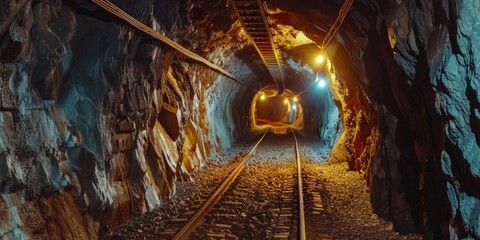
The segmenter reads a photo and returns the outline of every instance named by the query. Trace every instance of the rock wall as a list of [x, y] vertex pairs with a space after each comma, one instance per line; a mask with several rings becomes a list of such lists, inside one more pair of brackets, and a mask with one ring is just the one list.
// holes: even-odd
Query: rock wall
[[[479, 37], [479, 1], [443, 1], [437, 2], [397, 1], [378, 2], [358, 1], [349, 15], [350, 20], [336, 39], [344, 50], [336, 50], [336, 54], [346, 51], [332, 60], [337, 76], [349, 76], [341, 67], [347, 58], [354, 63], [353, 68], [359, 78], [356, 86], [344, 82], [338, 97], [341, 106], [348, 102], [342, 112], [346, 114], [364, 112], [363, 120], [374, 117], [373, 126], [360, 131], [362, 142], [378, 135], [369, 133], [378, 131], [380, 137], [369, 144], [375, 151], [371, 158], [358, 159], [358, 153], [353, 161], [367, 164], [350, 166], [354, 169], [366, 169], [373, 207], [379, 215], [392, 220], [397, 231], [410, 232], [419, 229], [426, 239], [440, 239], [479, 238], [478, 212], [479, 192], [478, 184], [479, 134], [479, 53], [475, 45]], [[354, 134], [345, 136], [346, 148], [358, 150]], [[348, 105], [352, 91], [364, 93], [357, 95], [359, 105]], [[347, 134], [351, 117], [343, 116]], [[362, 129], [362, 122], [354, 122], [351, 126]]]
[[[479, 38], [479, 2], [459, 0], [445, 1], [377, 1], [361, 0], [355, 2], [340, 30], [325, 51], [332, 62], [327, 68], [330, 75], [330, 86], [341, 115], [344, 131], [331, 153], [330, 162], [347, 161], [351, 170], [365, 171], [367, 183], [370, 187], [372, 205], [378, 215], [392, 221], [395, 229], [401, 232], [421, 231], [426, 239], [440, 239], [479, 238], [479, 192], [478, 174], [480, 118], [479, 101], [479, 50], [476, 44]], [[295, 6], [279, 1], [272, 1], [277, 22], [302, 31], [319, 45], [340, 7], [335, 2], [315, 3], [308, 1], [296, 1]]]
[[212, 138], [208, 140], [218, 147], [214, 151], [215, 154], [232, 147], [233, 141], [245, 135], [249, 129], [247, 123], [245, 112], [248, 112], [249, 102], [244, 100], [251, 95], [246, 88], [240, 89], [234, 85], [238, 84], [223, 78], [215, 82], [213, 86], [208, 89], [206, 93], [207, 97], [206, 101], [207, 121], [210, 127], [208, 129], [208, 136], [212, 136]]
[[323, 149], [320, 150], [328, 155], [331, 151], [331, 150], [337, 143], [340, 137], [343, 133], [343, 127], [341, 119], [339, 110], [335, 102], [331, 91], [330, 90], [328, 84], [325, 88], [320, 88], [316, 82], [314, 88], [315, 93], [318, 95], [316, 101], [320, 102], [318, 105], [319, 110], [317, 110], [319, 122], [319, 126], [318, 126], [321, 145], [320, 145]]
[[[396, 83], [399, 87], [398, 94], [395, 98], [406, 124], [412, 135], [410, 136], [421, 171], [419, 186], [422, 198], [422, 208], [426, 213], [423, 217], [429, 222], [425, 227], [425, 238], [480, 238], [479, 207], [479, 165], [480, 155], [479, 126], [480, 78], [479, 74], [480, 62], [480, 51], [476, 46], [480, 38], [480, 2], [459, 0], [417, 4], [412, 1], [392, 4], [387, 16], [390, 38], [394, 40], [392, 47], [395, 54], [394, 58], [405, 74], [405, 78]], [[439, 209], [448, 209], [451, 211], [439, 211]]]
[[[175, 181], [188, 178], [191, 172], [200, 169], [212, 151], [226, 150], [236, 138], [247, 130], [240, 116], [246, 116], [247, 109], [239, 98], [245, 98], [245, 88], [236, 86], [210, 69], [178, 54], [164, 45], [148, 38], [124, 23], [87, 2], [82, 1], [66, 2], [55, 0], [35, 1], [3, 1], [0, 13], [0, 97], [0, 239], [74, 239], [94, 239], [103, 232], [109, 231], [129, 218], [160, 206], [163, 198], [175, 193]], [[125, 1], [114, 1], [117, 5], [142, 22], [179, 41], [185, 46], [204, 55], [215, 63], [228, 68], [235, 59], [234, 52], [245, 43], [245, 35], [237, 28], [230, 29], [232, 23], [230, 14], [216, 9], [223, 4], [201, 1], [190, 5], [183, 1], [140, 1], [132, 5]], [[211, 119], [223, 119], [227, 115], [228, 121], [223, 127]], [[235, 114], [226, 110], [233, 108], [246, 109]], [[249, 73], [242, 77], [249, 78]]]

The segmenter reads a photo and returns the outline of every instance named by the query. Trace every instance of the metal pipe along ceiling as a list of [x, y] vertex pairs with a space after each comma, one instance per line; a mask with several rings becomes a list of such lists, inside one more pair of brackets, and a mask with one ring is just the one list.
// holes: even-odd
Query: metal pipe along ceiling
[[248, 88], [253, 92], [254, 92], [253, 88], [252, 88], [244, 82], [240, 80], [235, 77], [230, 73], [224, 69], [212, 63], [206, 59], [180, 45], [171, 39], [163, 35], [157, 31], [151, 28], [140, 22], [107, 0], [92, 0], [92, 2], [103, 9], [120, 18], [130, 24], [137, 29], [160, 41], [165, 43], [188, 57], [200, 62], [217, 71], [223, 74], [229, 78], [242, 85]]

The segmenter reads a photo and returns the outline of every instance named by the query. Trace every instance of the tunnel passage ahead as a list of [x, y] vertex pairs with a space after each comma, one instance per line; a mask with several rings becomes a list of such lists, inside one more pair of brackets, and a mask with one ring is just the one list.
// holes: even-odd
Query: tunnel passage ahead
[[266, 88], [257, 93], [252, 100], [251, 113], [250, 119], [251, 117], [252, 131], [269, 129], [277, 133], [286, 133], [287, 129], [291, 128], [294, 129], [299, 130], [303, 129], [303, 109], [301, 105], [298, 101], [298, 97], [293, 94], [290, 90], [286, 89], [282, 95], [277, 95], [276, 89]]

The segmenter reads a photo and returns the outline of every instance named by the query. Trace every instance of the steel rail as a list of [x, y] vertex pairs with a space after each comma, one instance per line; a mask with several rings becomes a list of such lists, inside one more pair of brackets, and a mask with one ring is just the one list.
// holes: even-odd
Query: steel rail
[[188, 235], [198, 223], [207, 212], [219, 201], [221, 197], [228, 189], [245, 167], [246, 164], [253, 154], [260, 143], [264, 138], [268, 132], [267, 130], [258, 142], [254, 146], [246, 156], [244, 156], [242, 160], [232, 172], [225, 180], [217, 189], [213, 194], [199, 209], [182, 228], [175, 235], [172, 239], [176, 240], [183, 239], [187, 239]]
[[305, 220], [304, 208], [303, 187], [302, 182], [301, 167], [301, 163], [298, 145], [298, 142], [295, 134], [293, 130], [291, 129], [290, 129], [294, 137], [295, 141], [295, 150], [296, 154], [297, 170], [298, 190], [299, 202], [299, 238], [300, 240], [304, 240], [306, 239]]
[[279, 49], [275, 43], [272, 34], [270, 30], [269, 21], [267, 18], [266, 14], [265, 14], [268, 10], [266, 6], [266, 2], [261, 0], [257, 0], [257, 4], [258, 4], [261, 10], [260, 12], [263, 20], [267, 29], [267, 31], [271, 45], [272, 46], [275, 59], [275, 62], [270, 60], [265, 63], [267, 63], [267, 67], [268, 69], [276, 79], [277, 81], [281, 80], [282, 82], [282, 87], [283, 88], [279, 89], [278, 95], [282, 94], [285, 89], [285, 74], [284, 72], [282, 58], [280, 54]]
[[268, 10], [263, 0], [252, 0], [248, 1], [232, 0], [228, 0], [230, 5], [232, 8], [240, 23], [247, 33], [249, 39], [261, 58], [277, 87], [279, 95], [282, 94], [285, 88], [285, 74], [283, 66], [283, 61], [278, 47], [275, 43], [270, 29], [270, 25], [267, 14]]
[[166, 36], [151, 28], [142, 23], [112, 3], [106, 0], [92, 0], [93, 3], [105, 10], [125, 21], [137, 29], [154, 38], [170, 46], [188, 57], [197, 61], [203, 63], [209, 67], [221, 73], [234, 81], [248, 88], [253, 91], [253, 89], [248, 85], [235, 77], [230, 73], [224, 69], [212, 63], [206, 59], [195, 53], [185, 48]]
[[[243, 20], [237, 7], [233, 0], [228, 0], [230, 5], [231, 6], [241, 25], [246, 32], [248, 34], [246, 34], [248, 38], [256, 50], [263, 62], [266, 64], [266, 61], [260, 49], [257, 45], [255, 41], [249, 31], [250, 28], [248, 27], [247, 26]], [[249, 26], [253, 29], [254, 29], [261, 28], [259, 29], [265, 28], [265, 23], [263, 22], [257, 22], [253, 23], [250, 23]], [[276, 79], [273, 78], [273, 75], [272, 79], [278, 89], [279, 87]], [[235, 2], [244, 3], [251, 3], [252, 1], [237, 1]], [[256, 10], [251, 10], [257, 12], [261, 11], [256, 9], [254, 9]]]

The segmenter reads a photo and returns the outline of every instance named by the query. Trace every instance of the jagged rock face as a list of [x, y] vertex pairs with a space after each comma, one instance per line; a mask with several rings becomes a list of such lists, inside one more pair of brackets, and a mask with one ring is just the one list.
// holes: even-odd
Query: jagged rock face
[[[0, 16], [1, 27], [0, 126], [0, 237], [8, 239], [29, 238], [66, 238], [95, 239], [99, 232], [108, 231], [132, 216], [151, 210], [160, 205], [163, 198], [175, 193], [175, 179], [188, 178], [191, 172], [199, 169], [210, 154], [230, 147], [233, 140], [247, 131], [243, 118], [248, 110], [248, 104], [240, 100], [247, 96], [246, 89], [238, 86], [204, 66], [188, 60], [162, 45], [142, 36], [139, 32], [86, 2], [66, 3], [59, 1], [3, 1]], [[230, 14], [216, 9], [224, 5], [201, 2], [190, 6], [189, 12], [178, 10], [187, 8], [185, 2], [163, 1], [154, 4], [150, 1], [137, 2], [133, 8], [126, 1], [115, 2], [137, 19], [172, 37], [191, 49], [198, 49], [212, 61], [226, 68], [231, 68], [230, 64], [240, 61], [234, 53], [245, 44], [246, 38], [239, 28], [229, 28], [232, 21]], [[248, 66], [231, 70], [243, 73], [242, 79], [255, 80]], [[240, 109], [228, 113], [226, 109]], [[216, 48], [209, 47], [214, 41]]]
[[[2, 1], [0, 13], [0, 185], [0, 237], [5, 238], [96, 238], [99, 232], [108, 231], [129, 218], [159, 206], [162, 200], [175, 192], [175, 180], [189, 178], [189, 173], [198, 170], [210, 155], [229, 148], [236, 139], [249, 133], [248, 112], [254, 92], [179, 54], [165, 45], [148, 38], [116, 18], [81, 0], [68, 3], [56, 0], [30, 1]], [[329, 85], [332, 95], [324, 94], [319, 105], [318, 96], [308, 95], [301, 99], [304, 112], [306, 133], [319, 132], [327, 147], [334, 144], [329, 161], [347, 161], [351, 170], [364, 171], [370, 188], [372, 204], [377, 214], [393, 221], [396, 230], [402, 232], [421, 230], [427, 239], [480, 238], [479, 212], [480, 138], [480, 49], [475, 45], [480, 41], [479, 1], [381, 1], [357, 0], [353, 6], [341, 29], [326, 50], [329, 60], [326, 69], [330, 76]], [[229, 71], [248, 84], [271, 84], [265, 73], [265, 67], [224, 1], [167, 1], [114, 2], [136, 18]], [[305, 88], [314, 76], [310, 59], [340, 7], [340, 1], [298, 1], [294, 3], [271, 0], [274, 30], [286, 63], [287, 87], [297, 92]], [[335, 119], [339, 113], [343, 127]]]
[[[365, 170], [370, 187], [373, 207], [379, 215], [392, 220], [397, 231], [406, 232], [420, 229], [428, 239], [479, 237], [478, 208], [479, 194], [478, 181], [479, 137], [479, 101], [478, 50], [475, 45], [479, 37], [479, 4], [474, 1], [442, 1], [438, 2], [394, 1], [356, 1], [345, 22], [334, 41], [326, 50], [332, 62], [328, 69], [332, 76], [329, 83], [339, 109], [345, 130], [331, 153], [330, 161], [348, 161], [351, 170]], [[318, 4], [301, 1], [292, 6], [280, 1], [272, 1], [273, 5], [279, 8], [272, 16], [278, 22], [302, 31], [313, 40], [322, 39], [325, 22], [311, 20], [314, 15], [318, 20], [329, 16], [329, 11], [319, 13], [321, 7], [327, 8], [328, 3]]]
[[415, 225], [420, 226], [428, 239], [479, 237], [479, 227], [477, 210], [479, 194], [477, 169], [480, 152], [478, 138], [478, 113], [478, 82], [479, 51], [474, 47], [478, 39], [478, 25], [479, 7], [478, 2], [461, 1], [439, 2], [423, 2], [419, 5], [413, 1], [391, 1], [378, 6], [384, 13], [385, 19], [374, 22], [383, 41], [375, 43], [376, 53], [367, 47], [365, 54], [376, 56], [384, 62], [378, 69], [372, 68], [382, 77], [388, 78], [388, 82], [378, 79], [381, 85], [379, 89], [384, 92], [383, 99], [377, 99], [383, 106], [378, 109], [382, 139], [380, 147], [383, 151], [378, 151], [371, 163], [372, 202], [377, 212], [392, 216], [396, 228], [401, 231], [408, 231]]
[[[420, 228], [427, 239], [479, 238], [478, 208], [479, 194], [478, 174], [479, 144], [478, 137], [479, 101], [478, 50], [475, 46], [479, 37], [479, 7], [478, 2], [462, 1], [437, 2], [393, 1], [378, 3], [360, 1], [355, 4], [345, 29], [337, 38], [346, 50], [346, 56], [363, 69], [357, 70], [357, 85], [347, 85], [342, 91], [360, 91], [365, 93], [356, 96], [361, 100], [349, 107], [348, 93], [339, 93], [340, 102], [347, 101], [347, 109], [342, 112], [363, 113], [367, 116], [359, 118], [369, 123], [375, 123], [371, 133], [362, 133], [360, 142], [366, 143], [379, 131], [380, 139], [372, 142], [375, 150], [372, 158], [361, 159], [361, 162], [368, 160], [367, 168], [373, 206], [379, 215], [389, 218], [393, 221], [395, 229], [402, 232]], [[340, 61], [333, 58], [333, 64], [340, 77], [347, 75], [338, 66]], [[359, 151], [354, 133], [352, 148]], [[362, 123], [356, 122], [355, 127], [362, 129]], [[344, 123], [348, 132], [349, 123]]]
[[[419, 184], [427, 217], [430, 222], [426, 227], [434, 232], [426, 237], [445, 238], [449, 235], [454, 238], [480, 237], [480, 227], [478, 213], [480, 185], [478, 169], [480, 156], [480, 151], [478, 135], [480, 78], [479, 74], [480, 60], [480, 52], [476, 46], [480, 37], [480, 24], [478, 18], [480, 14], [480, 4], [475, 1], [458, 1], [415, 4], [408, 2], [394, 4], [391, 17], [386, 20], [391, 29], [391, 37], [396, 40], [392, 47], [396, 54], [394, 58], [406, 75], [404, 79], [392, 78], [393, 84], [399, 87], [398, 95], [394, 96], [398, 105], [406, 126], [412, 133], [410, 137], [421, 171]], [[406, 9], [410, 14], [399, 13]], [[439, 211], [439, 209], [450, 209], [450, 211]]]

